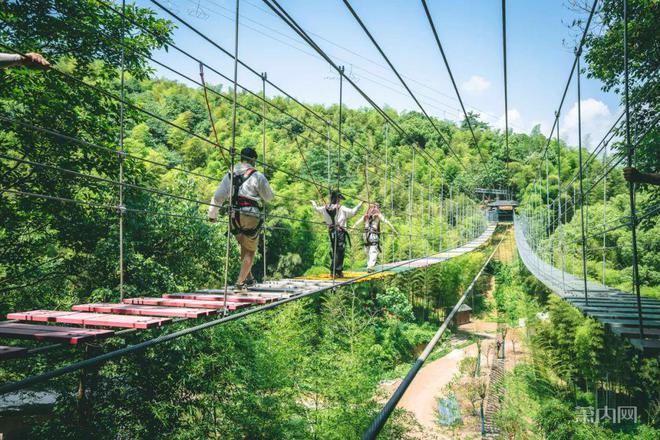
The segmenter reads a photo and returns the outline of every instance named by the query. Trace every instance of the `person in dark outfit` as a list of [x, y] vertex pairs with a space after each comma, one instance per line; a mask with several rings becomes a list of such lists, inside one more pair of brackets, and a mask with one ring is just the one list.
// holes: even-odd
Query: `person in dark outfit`
[[347, 208], [340, 203], [344, 198], [342, 194], [338, 191], [332, 191], [330, 195], [330, 204], [318, 206], [315, 201], [311, 201], [313, 208], [322, 215], [328, 228], [331, 250], [331, 265], [330, 270], [334, 278], [343, 278], [343, 266], [347, 237], [347, 220], [356, 215], [364, 202], [361, 202], [353, 208]]

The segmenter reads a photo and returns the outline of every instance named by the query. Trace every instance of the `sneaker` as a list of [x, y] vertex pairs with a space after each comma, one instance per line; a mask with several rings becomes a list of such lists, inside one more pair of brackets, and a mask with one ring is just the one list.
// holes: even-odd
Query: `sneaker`
[[335, 273], [335, 278], [344, 278], [344, 275], [342, 271], [339, 271]]
[[256, 279], [250, 274], [248, 278], [244, 281], [244, 284], [247, 286], [245, 287], [250, 287], [256, 285], [257, 283]]
[[244, 281], [244, 283], [237, 283], [235, 286], [234, 291], [238, 293], [248, 293], [247, 285]]
[[373, 268], [367, 268], [367, 272], [370, 273], [371, 273], [375, 272], [375, 269]]

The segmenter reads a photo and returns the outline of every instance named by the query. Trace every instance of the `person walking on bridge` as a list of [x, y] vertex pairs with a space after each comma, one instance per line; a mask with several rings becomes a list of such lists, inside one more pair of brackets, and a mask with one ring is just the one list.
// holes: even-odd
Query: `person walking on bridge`
[[364, 230], [362, 235], [363, 243], [368, 256], [367, 269], [369, 273], [373, 272], [377, 261], [378, 256], [381, 251], [380, 242], [380, 238], [381, 230], [380, 226], [381, 222], [387, 224], [392, 230], [394, 234], [396, 231], [392, 224], [387, 220], [380, 210], [379, 204], [371, 202], [365, 215], [360, 218], [351, 228], [353, 230], [362, 223], [364, 223]]
[[209, 208], [208, 215], [210, 221], [214, 223], [217, 219], [219, 208], [225, 201], [231, 200], [229, 230], [234, 235], [240, 246], [241, 267], [236, 284], [236, 290], [246, 290], [247, 286], [255, 283], [251, 270], [258, 243], [258, 237], [264, 221], [263, 205], [275, 198], [272, 189], [266, 177], [254, 168], [257, 160], [257, 151], [248, 147], [242, 150], [240, 154], [240, 163], [235, 166], [233, 170], [226, 174], [214, 194]]
[[364, 202], [360, 202], [353, 208], [349, 208], [340, 204], [344, 197], [337, 189], [330, 192], [330, 204], [318, 206], [314, 200], [311, 201], [312, 205], [316, 212], [320, 213], [323, 217], [328, 229], [330, 241], [331, 271], [333, 278], [343, 278], [343, 267], [347, 237], [347, 220], [356, 215]]

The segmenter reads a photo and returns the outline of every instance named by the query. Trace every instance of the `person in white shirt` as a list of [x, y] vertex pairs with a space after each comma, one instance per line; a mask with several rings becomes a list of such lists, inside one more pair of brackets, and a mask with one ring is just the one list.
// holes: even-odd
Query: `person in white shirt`
[[356, 215], [364, 202], [361, 202], [353, 208], [348, 208], [340, 204], [344, 197], [339, 191], [332, 191], [330, 195], [330, 204], [319, 206], [312, 200], [311, 202], [314, 209], [323, 216], [325, 222], [328, 227], [330, 241], [331, 267], [331, 273], [334, 278], [343, 278], [343, 265], [345, 253], [347, 234], [347, 220]]
[[381, 234], [380, 223], [382, 222], [389, 226], [395, 234], [395, 229], [391, 223], [387, 220], [380, 210], [380, 206], [376, 203], [371, 203], [365, 215], [360, 218], [351, 228], [353, 230], [359, 225], [364, 222], [364, 230], [362, 236], [364, 246], [367, 251], [368, 256], [367, 271], [373, 273], [380, 250], [380, 232]]
[[0, 69], [11, 67], [22, 66], [33, 69], [47, 69], [51, 67], [50, 63], [41, 55], [37, 53], [27, 53], [25, 56], [18, 54], [0, 53]]
[[230, 200], [230, 194], [233, 188], [231, 198], [230, 231], [236, 237], [241, 249], [241, 267], [236, 285], [237, 290], [245, 290], [247, 286], [255, 283], [251, 270], [258, 243], [258, 238], [264, 219], [263, 204], [271, 201], [274, 197], [272, 189], [266, 177], [254, 168], [257, 158], [256, 150], [248, 147], [243, 149], [240, 156], [240, 163], [234, 167], [233, 173], [228, 172], [224, 177], [212, 198], [208, 213], [209, 220], [214, 223], [217, 219], [219, 208], [224, 202]]

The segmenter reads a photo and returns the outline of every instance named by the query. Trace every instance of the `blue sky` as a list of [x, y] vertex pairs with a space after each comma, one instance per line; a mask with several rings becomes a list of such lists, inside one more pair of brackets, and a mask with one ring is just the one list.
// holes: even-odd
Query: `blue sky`
[[[543, 133], [548, 133], [571, 66], [576, 35], [566, 24], [584, 16], [570, 9], [561, 1], [539, 0], [507, 0], [509, 96], [509, 119], [513, 130], [527, 132], [539, 122]], [[504, 113], [501, 20], [501, 2], [497, 0], [427, 0], [462, 97], [469, 109], [479, 112], [484, 120], [496, 127], [502, 126]], [[460, 119], [459, 106], [420, 2], [416, 0], [352, 0], [352, 5], [430, 114], [452, 120]], [[239, 57], [260, 72], [267, 72], [269, 79], [303, 102], [330, 104], [338, 102], [338, 75], [259, 0], [241, 0]], [[337, 63], [345, 65], [352, 78], [380, 105], [387, 105], [399, 110], [415, 110], [416, 106], [349, 12], [341, 0], [280, 0], [279, 2]], [[159, 0], [226, 49], [233, 51], [235, 0]], [[596, 143], [619, 113], [619, 97], [601, 91], [599, 82], [583, 77], [582, 89], [583, 133], [586, 146]], [[231, 59], [180, 24], [174, 35], [176, 44], [227, 75], [233, 74]], [[574, 83], [567, 97], [561, 122], [562, 137], [572, 144], [577, 142], [576, 93]], [[157, 53], [155, 58], [197, 79], [198, 65], [173, 50]], [[261, 91], [261, 80], [245, 69], [239, 69], [239, 82], [255, 91]], [[354, 108], [369, 105], [348, 85], [345, 89], [345, 104]], [[168, 16], [148, 0], [139, 0], [137, 4], [154, 8], [162, 16]], [[227, 83], [208, 71], [206, 80], [211, 83]], [[186, 82], [170, 72], [158, 69], [160, 75]]]

